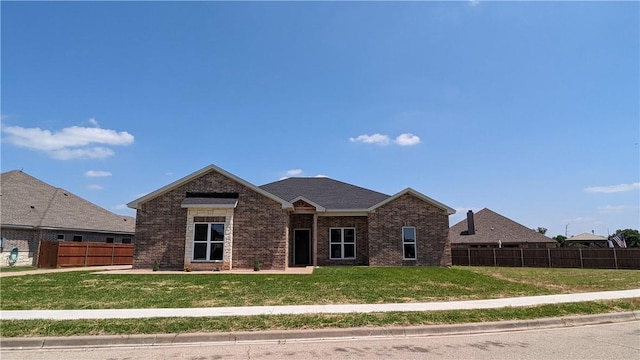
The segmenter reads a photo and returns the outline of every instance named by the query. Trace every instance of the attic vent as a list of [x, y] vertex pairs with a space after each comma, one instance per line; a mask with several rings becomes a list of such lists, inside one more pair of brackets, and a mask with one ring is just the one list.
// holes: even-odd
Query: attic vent
[[235, 192], [187, 192], [185, 197], [188, 198], [214, 198], [231, 199], [235, 199], [239, 198], [239, 193]]

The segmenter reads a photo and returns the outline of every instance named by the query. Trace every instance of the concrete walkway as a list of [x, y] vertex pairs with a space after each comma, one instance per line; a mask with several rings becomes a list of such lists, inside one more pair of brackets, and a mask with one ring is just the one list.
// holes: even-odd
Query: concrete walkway
[[80, 310], [6, 310], [0, 311], [0, 320], [20, 320], [43, 319], [64, 320], [87, 319], [123, 319], [165, 317], [207, 317], [294, 314], [352, 313], [435, 311], [442, 310], [489, 309], [493, 308], [533, 306], [538, 305], [632, 298], [640, 298], [640, 288], [630, 290], [582, 293], [479, 300], [442, 302], [420, 303], [362, 304], [326, 305], [259, 306], [239, 307], [189, 308], [114, 309]]
[[228, 274], [254, 274], [258, 275], [271, 274], [313, 274], [313, 266], [301, 267], [291, 267], [284, 270], [266, 270], [254, 271], [251, 269], [235, 269], [216, 272], [208, 271], [198, 271], [186, 272], [182, 270], [167, 270], [153, 271], [150, 269], [132, 269], [132, 265], [115, 265], [113, 266], [68, 267], [64, 268], [38, 269], [22, 271], [0, 271], [0, 278], [5, 277], [10, 277], [42, 274], [66, 272], [81, 271], [91, 271], [96, 274], [102, 274], [106, 275], [113, 274], [134, 274], [157, 275], [182, 275], [186, 276], [203, 275]]

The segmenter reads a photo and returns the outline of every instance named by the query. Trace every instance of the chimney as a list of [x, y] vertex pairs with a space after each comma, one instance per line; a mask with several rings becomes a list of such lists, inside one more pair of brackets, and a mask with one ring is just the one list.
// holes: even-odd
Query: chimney
[[467, 213], [467, 219], [468, 229], [467, 234], [469, 235], [473, 235], [475, 234], [475, 230], [474, 215], [472, 210], [469, 210]]

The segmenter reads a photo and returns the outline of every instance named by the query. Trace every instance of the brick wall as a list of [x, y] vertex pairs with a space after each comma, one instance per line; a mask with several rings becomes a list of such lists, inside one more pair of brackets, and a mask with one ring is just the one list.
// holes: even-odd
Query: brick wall
[[[366, 216], [342, 216], [330, 217], [318, 216], [318, 243], [317, 247], [318, 253], [318, 265], [323, 266], [330, 266], [335, 265], [339, 266], [356, 265], [369, 265], [368, 238], [368, 221]], [[356, 227], [356, 260], [338, 260], [330, 259], [329, 246], [329, 236], [330, 228]]]
[[[449, 228], [449, 218], [445, 211], [410, 194], [404, 194], [393, 201], [382, 206], [369, 216], [369, 264], [373, 266], [397, 266], [401, 265], [442, 266], [451, 266], [451, 246], [448, 238]], [[402, 226], [412, 226], [416, 228], [416, 244], [417, 260], [403, 260]]]
[[187, 222], [187, 209], [180, 206], [187, 192], [239, 192], [238, 205], [234, 210], [233, 221], [233, 268], [253, 268], [255, 259], [259, 262], [262, 269], [283, 269], [287, 266], [288, 248], [288, 217], [280, 203], [268, 198], [241, 184], [215, 171], [211, 171], [198, 177], [140, 205], [136, 217], [136, 244], [134, 254], [134, 268], [151, 268], [156, 260], [161, 268], [183, 269], [184, 265]]
[[19, 252], [18, 255], [18, 260], [15, 265], [18, 266], [30, 266], [34, 265], [38, 254], [39, 238], [39, 230], [21, 229], [9, 228], [3, 227], [1, 230], [1, 237], [7, 239], [6, 244], [0, 255], [0, 266], [5, 267], [10, 265], [8, 261], [10, 252], [13, 247], [17, 247]]

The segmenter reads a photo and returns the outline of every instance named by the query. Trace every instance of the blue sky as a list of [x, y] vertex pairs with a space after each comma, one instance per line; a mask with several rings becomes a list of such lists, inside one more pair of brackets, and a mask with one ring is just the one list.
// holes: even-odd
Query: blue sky
[[245, 2], [1, 2], [1, 60], [2, 172], [18, 169], [117, 213], [135, 215], [122, 205], [212, 163], [258, 186], [288, 176], [325, 176], [390, 194], [411, 187], [458, 210], [450, 224], [460, 221], [468, 209], [489, 208], [527, 226], [548, 228], [550, 236], [594, 231], [603, 235], [621, 228], [640, 228], [639, 2]]

